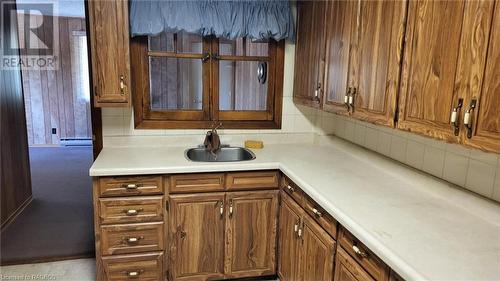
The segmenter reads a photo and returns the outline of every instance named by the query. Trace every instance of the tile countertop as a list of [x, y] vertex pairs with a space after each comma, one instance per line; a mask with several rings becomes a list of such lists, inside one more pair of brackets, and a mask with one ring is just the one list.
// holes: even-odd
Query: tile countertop
[[415, 170], [372, 152], [336, 138], [331, 138], [320, 145], [302, 144], [268, 145], [263, 149], [255, 151], [256, 159], [252, 161], [233, 163], [211, 163], [189, 162], [184, 155], [184, 147], [138, 147], [104, 148], [89, 171], [91, 176], [156, 174], [271, 169], [279, 169], [288, 176], [319, 204], [400, 275], [407, 280], [500, 280], [500, 204], [455, 187], [451, 184]]

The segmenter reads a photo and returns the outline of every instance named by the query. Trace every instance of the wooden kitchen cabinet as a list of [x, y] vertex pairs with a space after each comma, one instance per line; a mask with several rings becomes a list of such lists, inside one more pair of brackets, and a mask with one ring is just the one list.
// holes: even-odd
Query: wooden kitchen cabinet
[[199, 194], [177, 195], [171, 195], [169, 206], [170, 226], [169, 228], [171, 245], [170, 250], [171, 280], [193, 280], [222, 279], [224, 275], [224, 211], [225, 193], [201, 193]]
[[238, 278], [254, 276], [272, 275], [276, 274], [276, 248], [278, 204], [278, 190], [270, 191], [230, 192], [226, 194], [226, 205], [228, 209], [226, 213], [226, 244], [225, 267], [226, 278]]
[[458, 140], [450, 123], [450, 118], [453, 108], [458, 104], [458, 100], [463, 97], [458, 95], [458, 91], [455, 91], [455, 74], [457, 70], [461, 39], [465, 1], [429, 1], [421, 0], [409, 2], [409, 11], [401, 88], [400, 91], [398, 128], [453, 142]]
[[405, 25], [406, 13], [406, 1], [330, 1], [327, 11], [327, 60], [325, 80], [326, 90], [323, 107], [327, 111], [350, 115], [355, 118], [374, 123], [393, 127], [396, 108]]
[[324, 89], [323, 82], [325, 55], [325, 36], [326, 26], [325, 21], [327, 1], [299, 1], [297, 4], [297, 38], [295, 46], [295, 59], [293, 101], [300, 104], [319, 108], [323, 89]]
[[[474, 33], [470, 32], [468, 38], [473, 38], [476, 40], [466, 40], [471, 45], [464, 56], [470, 63], [465, 62], [463, 67], [469, 71], [467, 83], [462, 88], [466, 93], [466, 101], [464, 105], [464, 111], [470, 110], [471, 114], [470, 130], [464, 125], [462, 137], [465, 144], [485, 150], [500, 153], [500, 42], [500, 1], [478, 1], [466, 4], [472, 8], [475, 13], [468, 16], [470, 18], [469, 22], [478, 28]], [[474, 101], [477, 104], [475, 109], [469, 109]], [[490, 34], [489, 39], [489, 44], [486, 50], [486, 45], [488, 38], [487, 34]], [[490, 22], [492, 10], [494, 19]], [[475, 34], [481, 34], [485, 37], [479, 37]], [[482, 86], [479, 82], [483, 80]]]
[[336, 260], [336, 264], [334, 281], [375, 281], [355, 260], [351, 258], [347, 252], [340, 247], [337, 249]]
[[282, 203], [280, 211], [280, 233], [279, 258], [278, 274], [281, 280], [285, 281], [294, 280], [299, 280], [322, 281], [333, 280], [333, 271], [335, 248], [336, 243], [334, 239], [295, 202], [286, 194], [282, 192]]
[[91, 0], [88, 5], [90, 28], [90, 38], [91, 46], [90, 50], [92, 65], [92, 71], [94, 99], [94, 105], [98, 107], [130, 106], [130, 71], [129, 40], [128, 1], [124, 0], [109, 0], [105, 1]]

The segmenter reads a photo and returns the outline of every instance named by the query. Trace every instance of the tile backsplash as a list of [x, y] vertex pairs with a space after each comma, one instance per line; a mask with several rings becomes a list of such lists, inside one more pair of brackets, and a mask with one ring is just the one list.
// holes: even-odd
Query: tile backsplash
[[315, 133], [319, 135], [328, 135], [332, 134], [366, 148], [384, 155], [414, 168], [418, 169], [494, 200], [500, 202], [500, 155], [492, 153], [486, 153], [479, 150], [439, 141], [403, 131], [352, 119], [318, 110], [315, 117], [316, 121]]

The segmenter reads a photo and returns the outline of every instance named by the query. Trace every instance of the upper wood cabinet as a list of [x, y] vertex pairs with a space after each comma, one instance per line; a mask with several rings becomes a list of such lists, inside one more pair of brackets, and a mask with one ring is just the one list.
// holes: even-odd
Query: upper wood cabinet
[[[462, 87], [466, 93], [465, 111], [470, 110], [471, 115], [470, 122], [470, 126], [464, 126], [462, 137], [466, 144], [489, 151], [494, 151], [500, 154], [500, 2], [485, 1], [466, 3], [476, 12], [465, 17], [464, 24], [469, 24], [478, 27], [468, 33], [467, 41], [463, 43], [469, 45], [464, 56], [472, 63], [464, 64], [464, 71], [469, 74], [467, 84]], [[493, 13], [493, 18], [492, 22], [490, 21], [491, 10]], [[475, 101], [477, 108], [470, 108]], [[489, 43], [486, 51], [486, 45], [489, 33]], [[484, 68], [484, 60], [487, 60]], [[479, 82], [483, 80], [482, 86]]]
[[295, 50], [294, 87], [293, 94], [294, 102], [318, 108], [320, 107], [320, 101], [324, 87], [323, 82], [325, 55], [325, 34], [326, 26], [325, 21], [327, 1], [299, 1], [297, 4], [297, 38]]
[[450, 125], [450, 118], [454, 105], [458, 104], [458, 92], [454, 90], [455, 86], [455, 74], [457, 69], [461, 38], [465, 1], [429, 1], [422, 0], [410, 2], [404, 63], [399, 105], [400, 109], [398, 124], [398, 128], [407, 130], [451, 141], [455, 140], [454, 131]]
[[329, 281], [333, 280], [333, 269], [335, 249], [335, 240], [317, 223], [291, 198], [282, 192], [282, 203], [280, 211], [280, 231], [279, 258], [278, 274], [281, 280], [302, 280]]
[[327, 60], [325, 80], [326, 89], [323, 106], [326, 111], [349, 114], [358, 119], [383, 125], [394, 126], [397, 93], [399, 82], [406, 13], [406, 1], [333, 1], [328, 3], [327, 14]]
[[128, 1], [122, 0], [109, 0], [105, 1], [91, 0], [88, 4], [90, 27], [91, 47], [90, 51], [92, 64], [92, 69], [94, 100], [94, 106], [99, 107], [129, 106], [130, 102], [130, 73], [129, 40]]
[[233, 192], [227, 193], [226, 202], [228, 209], [226, 223], [226, 245], [225, 266], [226, 278], [238, 278], [254, 276], [272, 275], [276, 273], [276, 249], [277, 227], [278, 203], [278, 190], [273, 191]]

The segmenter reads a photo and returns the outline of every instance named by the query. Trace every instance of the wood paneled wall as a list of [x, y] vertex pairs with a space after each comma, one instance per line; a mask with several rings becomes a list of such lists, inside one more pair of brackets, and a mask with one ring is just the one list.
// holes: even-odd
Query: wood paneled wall
[[[1, 228], [3, 229], [25, 205], [29, 203], [32, 195], [26, 126], [22, 88], [21, 81], [21, 73], [19, 69], [17, 70], [0, 70], [0, 126], [1, 172], [0, 176], [1, 210]], [[0, 43], [5, 47], [3, 40], [17, 40], [15, 34], [13, 39], [11, 34], [15, 32], [15, 21], [11, 20], [11, 26], [4, 25], [4, 37], [0, 39]], [[11, 15], [7, 9], [1, 16], [3, 20]], [[17, 42], [6, 42], [10, 47], [12, 43], [17, 44]], [[0, 0], [1, 5], [5, 0]]]
[[[60, 139], [90, 139], [92, 135], [91, 127], [89, 90], [82, 83], [81, 75], [88, 75], [88, 70], [80, 64], [80, 54], [77, 49], [79, 39], [86, 29], [85, 19], [80, 18], [58, 17], [59, 40], [59, 53], [58, 57], [59, 65], [56, 70], [22, 70], [29, 145], [45, 145], [58, 144]], [[38, 35], [42, 40], [46, 36], [50, 36], [51, 30], [46, 29]], [[50, 16], [44, 16], [44, 20], [52, 20]], [[56, 134], [52, 134], [52, 128], [56, 128]]]

